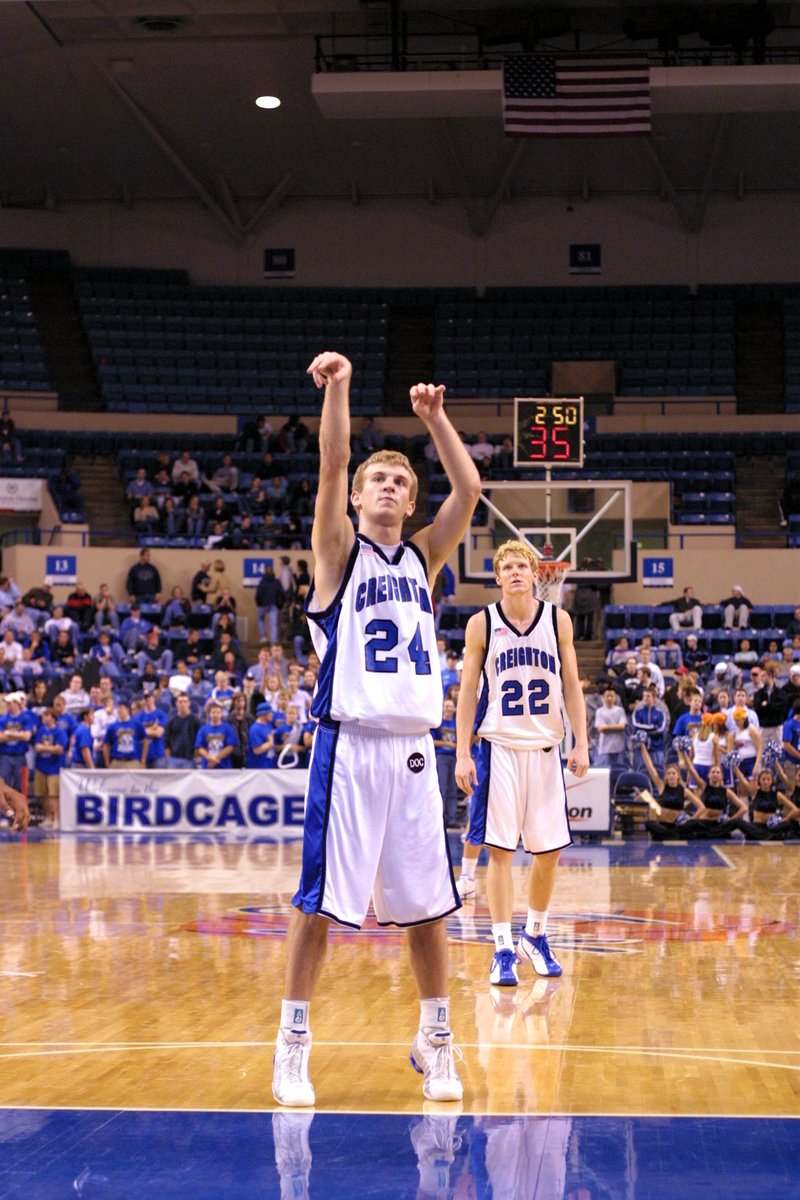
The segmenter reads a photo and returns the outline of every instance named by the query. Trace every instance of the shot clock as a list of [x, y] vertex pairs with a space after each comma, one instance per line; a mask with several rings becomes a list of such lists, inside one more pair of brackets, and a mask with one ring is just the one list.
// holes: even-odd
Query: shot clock
[[542, 466], [546, 468], [563, 467], [583, 467], [583, 397], [577, 399], [539, 398], [515, 398], [515, 428], [514, 461], [516, 467]]

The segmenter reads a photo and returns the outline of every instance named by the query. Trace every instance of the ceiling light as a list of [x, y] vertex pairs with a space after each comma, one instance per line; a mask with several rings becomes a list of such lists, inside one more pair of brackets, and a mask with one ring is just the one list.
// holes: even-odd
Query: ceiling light
[[261, 95], [256, 100], [256, 105], [261, 108], [266, 109], [274, 109], [280, 106], [281, 102], [278, 97], [269, 95]]

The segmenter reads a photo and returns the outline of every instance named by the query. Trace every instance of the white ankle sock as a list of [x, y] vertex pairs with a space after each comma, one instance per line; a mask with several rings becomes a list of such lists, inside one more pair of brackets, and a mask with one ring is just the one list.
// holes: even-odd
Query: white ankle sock
[[309, 1033], [309, 1018], [310, 1000], [289, 1000], [283, 999], [281, 1007], [281, 1027], [286, 1031], [294, 1033]]
[[497, 923], [492, 925], [492, 933], [494, 938], [496, 951], [505, 950], [513, 950], [514, 946], [513, 937], [511, 929], [511, 922], [507, 923]]
[[433, 997], [420, 1000], [420, 1029], [427, 1034], [438, 1032], [449, 1032], [450, 1028], [449, 1013], [449, 997]]
[[529, 908], [526, 922], [525, 931], [530, 937], [539, 936], [546, 934], [548, 913], [549, 910], [539, 911]]

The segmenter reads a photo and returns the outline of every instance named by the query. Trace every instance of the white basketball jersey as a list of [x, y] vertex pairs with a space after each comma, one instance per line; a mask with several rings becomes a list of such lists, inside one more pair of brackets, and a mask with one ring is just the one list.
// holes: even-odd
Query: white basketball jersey
[[565, 733], [562, 711], [563, 697], [557, 627], [557, 608], [549, 602], [540, 601], [531, 626], [522, 634], [506, 620], [500, 603], [490, 605], [484, 611], [487, 625], [486, 640], [475, 727], [482, 738], [512, 748], [533, 749], [559, 745]]
[[443, 693], [432, 606], [423, 554], [412, 542], [402, 542], [390, 561], [378, 544], [358, 534], [347, 563], [343, 580], [331, 605], [325, 611], [314, 610], [314, 581], [305, 604], [312, 640], [321, 664], [311, 712], [314, 717], [361, 724], [399, 734], [427, 732], [441, 723]]

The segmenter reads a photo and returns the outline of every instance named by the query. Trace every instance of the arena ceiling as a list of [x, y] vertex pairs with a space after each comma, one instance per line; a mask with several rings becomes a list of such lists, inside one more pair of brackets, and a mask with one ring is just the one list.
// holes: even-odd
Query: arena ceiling
[[[396, 118], [379, 114], [326, 118], [312, 95], [312, 78], [322, 58], [329, 73], [345, 74], [366, 65], [393, 68], [408, 51], [407, 66], [471, 70], [481, 52], [497, 65], [503, 51], [642, 49], [667, 56], [685, 50], [719, 62], [776, 53], [800, 72], [800, 4], [720, 4], [538, 3], [456, 0], [187, 0], [8, 0], [0, 5], [0, 106], [0, 205], [7, 207], [55, 208], [94, 203], [190, 202], [207, 207], [235, 238], [244, 238], [275, 205], [301, 198], [367, 203], [373, 198], [460, 198], [466, 205], [499, 203], [515, 195], [593, 196], [660, 195], [677, 204], [689, 228], [711, 195], [795, 192], [800, 188], [800, 105], [777, 104], [774, 111], [655, 111], [651, 138], [549, 141], [510, 139], [503, 134], [499, 98], [496, 114]], [[253, 101], [264, 93], [279, 95], [281, 108], [264, 112]]]

